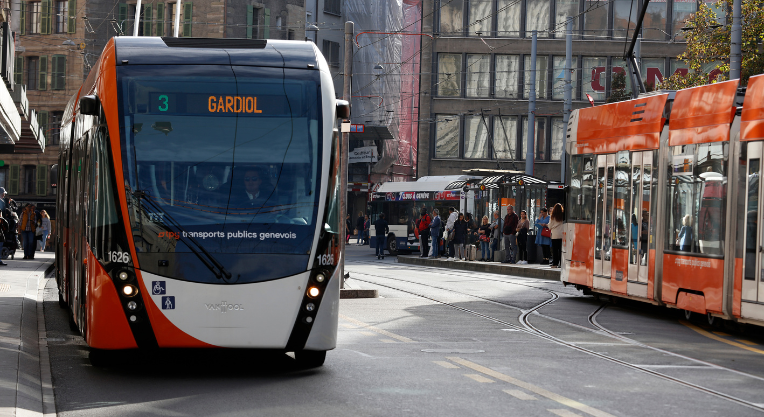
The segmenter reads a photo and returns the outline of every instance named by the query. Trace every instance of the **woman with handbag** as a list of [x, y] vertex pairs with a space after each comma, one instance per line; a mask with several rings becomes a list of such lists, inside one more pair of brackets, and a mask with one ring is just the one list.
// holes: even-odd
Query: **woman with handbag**
[[563, 213], [563, 206], [558, 202], [553, 208], [550, 216], [549, 227], [551, 231], [552, 251], [552, 263], [551, 268], [560, 268], [561, 260], [561, 252], [563, 232], [563, 222], [564, 218]]
[[548, 226], [549, 222], [548, 210], [545, 208], [541, 208], [539, 216], [535, 221], [536, 235], [535, 243], [541, 246], [543, 254], [543, 259], [541, 263], [543, 265], [549, 264], [551, 240], [551, 231]]
[[529, 221], [527, 217], [527, 212], [524, 210], [520, 210], [520, 219], [518, 223], [517, 229], [517, 242], [519, 251], [518, 252], [518, 260], [517, 264], [528, 264], [527, 243], [527, 236], [529, 228]]
[[488, 261], [488, 257], [490, 256], [490, 244], [491, 226], [489, 223], [489, 219], [486, 214], [482, 219], [482, 225], [478, 228], [479, 240], [481, 247], [481, 256], [480, 261], [483, 262]]

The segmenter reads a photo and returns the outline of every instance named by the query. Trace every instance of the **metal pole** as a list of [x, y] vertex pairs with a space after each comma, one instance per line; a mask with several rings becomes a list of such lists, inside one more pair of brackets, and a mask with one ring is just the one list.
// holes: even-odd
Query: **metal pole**
[[135, 15], [134, 21], [134, 25], [133, 36], [138, 36], [139, 27], [140, 21], [141, 1], [142, 0], [137, 0]]
[[181, 12], [181, 0], [177, 0], [175, 9], [174, 24], [174, 32], [173, 36], [177, 38], [179, 35], [180, 16]]
[[566, 153], [566, 145], [567, 127], [572, 109], [572, 85], [571, 81], [572, 65], [572, 48], [573, 26], [573, 18], [569, 17], [567, 22], [566, 35], [566, 61], [564, 77], [564, 116], [563, 123], [565, 131], [563, 132], [562, 139], [562, 147], [563, 153], [561, 156], [561, 182], [565, 183], [565, 178], [567, 166]]
[[533, 175], [534, 169], [534, 158], [535, 150], [534, 146], [535, 130], [536, 85], [536, 67], [537, 45], [537, 31], [533, 29], [532, 34], [531, 63], [529, 84], [530, 88], [529, 93], [529, 103], [527, 135], [526, 162], [525, 173], [528, 175]]
[[741, 16], [742, 0], [734, 0], [733, 5], [731, 39], [730, 70], [730, 79], [739, 79], [741, 76], [741, 70], [742, 52], [741, 54], [742, 37]]
[[[345, 246], [347, 206], [347, 185], [348, 173], [349, 133], [345, 132], [341, 134], [340, 153], [340, 175], [341, 179], [340, 190], [340, 253], [342, 254], [339, 267], [341, 280], [341, 288], [344, 288], [345, 275], [344, 271], [345, 253]], [[345, 40], [343, 82], [343, 98], [350, 103], [351, 99], [352, 63], [352, 56], [354, 24], [351, 20], [345, 23]]]

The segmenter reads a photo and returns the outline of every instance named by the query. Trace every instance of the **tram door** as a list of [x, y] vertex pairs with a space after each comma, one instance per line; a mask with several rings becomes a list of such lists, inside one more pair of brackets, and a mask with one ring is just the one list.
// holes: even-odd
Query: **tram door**
[[745, 229], [744, 245], [745, 249], [742, 294], [742, 316], [764, 318], [764, 307], [760, 304], [764, 302], [764, 274], [762, 270], [764, 266], [764, 228], [760, 221], [760, 213], [764, 210], [762, 198], [762, 185], [761, 176], [762, 172], [763, 150], [762, 142], [751, 142], [747, 144], [748, 149], [747, 156], [746, 174]]
[[610, 290], [610, 284], [612, 249], [611, 244], [612, 240], [613, 200], [614, 196], [613, 192], [615, 168], [615, 154], [597, 156], [597, 188], [595, 214], [595, 250], [593, 287], [602, 289]]
[[632, 157], [632, 168], [630, 182], [631, 200], [629, 218], [629, 258], [628, 281], [647, 284], [648, 278], [649, 250], [648, 246], [649, 238], [649, 226], [651, 218], [651, 202], [652, 194], [651, 190], [653, 169], [653, 151], [633, 152]]

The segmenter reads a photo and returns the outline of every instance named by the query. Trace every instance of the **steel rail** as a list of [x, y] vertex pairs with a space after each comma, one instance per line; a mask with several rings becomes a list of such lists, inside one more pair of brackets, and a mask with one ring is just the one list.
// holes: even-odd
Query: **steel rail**
[[[579, 346], [573, 343], [565, 341], [538, 329], [528, 321], [528, 316], [535, 311], [557, 300], [560, 296], [550, 290], [540, 289], [554, 295], [551, 297], [526, 311], [506, 303], [449, 289], [402, 279], [363, 273], [358, 273], [367, 276], [409, 283], [442, 290], [479, 299], [521, 311], [520, 320], [522, 327], [482, 313], [411, 291], [362, 279], [354, 278], [359, 281], [399, 291], [442, 304], [463, 312], [483, 318], [512, 328], [520, 331], [558, 344], [583, 353], [626, 367], [708, 394], [755, 410], [764, 412], [764, 405], [751, 402], [683, 380], [597, 352]], [[729, 370], [744, 376], [757, 377], [723, 367], [715, 366], [718, 370]], [[602, 310], [601, 306], [590, 316]]]

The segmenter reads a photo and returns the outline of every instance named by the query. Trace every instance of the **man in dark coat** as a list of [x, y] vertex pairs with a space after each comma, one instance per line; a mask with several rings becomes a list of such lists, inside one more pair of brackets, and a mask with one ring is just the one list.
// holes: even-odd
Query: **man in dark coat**
[[517, 215], [514, 211], [514, 207], [510, 204], [507, 208], [507, 214], [504, 220], [503, 235], [506, 254], [505, 255], [505, 260], [501, 263], [515, 263], [516, 261], [518, 249], [516, 239], [516, 230], [519, 219]]
[[379, 218], [374, 222], [376, 237], [376, 252], [378, 259], [384, 259], [384, 246], [386, 242], [386, 237], [389, 232], [388, 222], [385, 220], [385, 216], [383, 213], [379, 215]]

